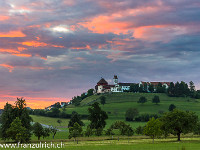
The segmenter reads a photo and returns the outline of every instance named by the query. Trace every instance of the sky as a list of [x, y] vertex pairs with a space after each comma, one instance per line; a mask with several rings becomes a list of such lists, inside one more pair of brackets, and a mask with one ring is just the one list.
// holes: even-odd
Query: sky
[[29, 107], [36, 108], [43, 108], [57, 101], [67, 101], [95, 86], [102, 76], [111, 83], [114, 74], [118, 75], [120, 82], [161, 81], [167, 81], [171, 82], [183, 81], [188, 82], [192, 80], [195, 83], [197, 90], [200, 86], [200, 80], [199, 76], [200, 72], [200, 27], [200, 0], [92, 0], [0, 0], [0, 108], [3, 108], [6, 102], [13, 103], [17, 97], [24, 97]]

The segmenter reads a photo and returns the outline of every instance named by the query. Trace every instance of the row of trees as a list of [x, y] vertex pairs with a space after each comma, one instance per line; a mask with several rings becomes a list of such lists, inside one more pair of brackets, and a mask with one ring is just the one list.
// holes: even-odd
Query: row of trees
[[72, 104], [76, 106], [79, 106], [81, 101], [87, 97], [92, 96], [94, 92], [94, 89], [90, 89], [86, 92], [88, 93], [82, 93], [81, 96], [74, 96], [71, 101]]
[[[108, 116], [106, 112], [102, 110], [100, 106], [99, 107], [99, 103], [95, 102], [88, 109], [89, 114], [88, 119], [90, 122], [90, 124], [88, 125], [86, 130], [85, 133], [86, 136], [91, 136], [94, 132], [97, 136], [101, 135], [103, 130], [106, 125], [106, 121], [104, 120], [108, 119]], [[76, 141], [76, 137], [82, 136], [83, 134], [82, 126], [84, 125], [82, 121], [81, 120], [80, 115], [78, 113], [74, 112], [71, 119], [70, 120], [69, 125], [68, 123], [69, 129], [69, 138], [75, 138]]]
[[[166, 137], [172, 134], [176, 136], [179, 142], [181, 134], [186, 134], [192, 132], [196, 134], [200, 134], [200, 123], [198, 123], [198, 117], [195, 113], [187, 111], [183, 111], [175, 109], [174, 110], [164, 114], [162, 117], [156, 119], [153, 117], [150, 119], [144, 127], [140, 126], [135, 129], [135, 130], [129, 125], [122, 121], [117, 121], [112, 124], [105, 132], [106, 135], [115, 135], [115, 130], [119, 130], [120, 135], [132, 136], [135, 133], [139, 134], [143, 134], [149, 136], [154, 140], [155, 138], [163, 136]], [[90, 119], [91, 123], [90, 124], [87, 128], [85, 132], [83, 132], [82, 126], [78, 124], [80, 123], [74, 122], [73, 126], [69, 128], [69, 134], [70, 132], [69, 138], [73, 137], [76, 141], [78, 136], [85, 136], [89, 136], [88, 137], [94, 134], [98, 136], [102, 134], [103, 128], [105, 127], [105, 123], [100, 123], [102, 122], [98, 119], [101, 117], [95, 117], [97, 118], [96, 122], [91, 121], [94, 119]], [[94, 110], [94, 108], [96, 108], [98, 104], [95, 104], [92, 109], [92, 113]], [[92, 114], [96, 114], [98, 109], [93, 113]]]
[[5, 107], [4, 105], [4, 110], [1, 116], [1, 124], [2, 124], [0, 128], [0, 135], [3, 140], [7, 140], [11, 139], [15, 141], [26, 142], [30, 141], [31, 135], [31, 127], [32, 129], [31, 123], [32, 119], [29, 115], [29, 113], [26, 107], [26, 104], [25, 99], [21, 98], [17, 98], [17, 102], [16, 100], [14, 107], [10, 104], [6, 103]]
[[166, 137], [170, 134], [177, 136], [179, 142], [181, 134], [186, 134], [191, 132], [195, 132], [195, 133], [199, 132], [197, 126], [199, 124], [198, 121], [198, 117], [194, 112], [177, 110], [178, 109], [174, 109], [173, 111], [166, 113], [160, 118], [158, 119], [153, 118], [148, 122], [144, 128], [143, 133], [146, 135], [150, 136], [153, 140], [154, 142], [154, 138], [159, 137], [160, 137], [163, 135]]
[[132, 84], [131, 83], [129, 92], [132, 92], [137, 93], [137, 92], [141, 93], [145, 93], [149, 92], [154, 93], [166, 93], [170, 96], [181, 97], [190, 96], [194, 98], [200, 98], [200, 92], [198, 91], [196, 91], [194, 83], [191, 80], [189, 83], [189, 87], [188, 84], [183, 81], [179, 82], [181, 83], [177, 82], [175, 84], [172, 82], [171, 82], [169, 87], [168, 88], [160, 83], [159, 82], [157, 86], [154, 86], [151, 84], [144, 83], [144, 85], [134, 84]]

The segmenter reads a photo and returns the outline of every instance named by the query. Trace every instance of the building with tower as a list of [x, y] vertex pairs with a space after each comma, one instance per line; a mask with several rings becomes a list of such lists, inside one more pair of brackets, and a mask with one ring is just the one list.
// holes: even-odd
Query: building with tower
[[114, 75], [113, 82], [114, 84], [113, 85], [109, 85], [107, 81], [103, 78], [100, 79], [100, 80], [95, 87], [95, 88], [96, 93], [100, 93], [115, 92], [124, 92], [129, 90], [130, 89], [130, 85], [132, 84], [136, 84], [134, 83], [120, 83], [119, 84], [117, 75]]
[[[146, 88], [148, 89], [151, 84], [152, 86], [153, 84], [154, 89], [154, 91], [159, 83], [161, 84], [161, 85], [166, 87], [167, 90], [168, 86], [169, 88], [170, 82], [145, 82], [141, 81], [140, 83], [122, 83], [118, 81], [118, 79], [117, 75], [114, 75], [113, 80], [113, 84], [108, 84], [108, 82], [103, 78], [100, 79], [100, 80], [95, 87], [95, 92], [97, 93], [101, 93], [118, 92], [122, 92], [129, 91], [130, 89], [131, 84], [138, 84], [139, 88], [141, 86], [145, 87], [146, 84], [147, 87]], [[147, 91], [147, 92], [151, 92], [148, 90]]]

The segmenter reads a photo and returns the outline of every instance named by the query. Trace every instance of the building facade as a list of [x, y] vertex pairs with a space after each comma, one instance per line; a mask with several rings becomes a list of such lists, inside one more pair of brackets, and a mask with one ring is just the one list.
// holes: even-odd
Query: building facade
[[[113, 84], [108, 84], [108, 82], [103, 78], [100, 79], [100, 80], [95, 87], [95, 92], [97, 93], [101, 93], [118, 92], [125, 92], [130, 90], [130, 88], [131, 84], [138, 84], [140, 88], [140, 86], [144, 86], [143, 87], [146, 85], [148, 90], [150, 85], [153, 85], [155, 91], [159, 83], [161, 83], [163, 87], [164, 86], [167, 88], [165, 89], [169, 88], [170, 84], [170, 82], [145, 82], [141, 81], [140, 83], [123, 83], [119, 82], [118, 79], [117, 75], [114, 75], [113, 80]], [[148, 92], [150, 92], [149, 90]]]

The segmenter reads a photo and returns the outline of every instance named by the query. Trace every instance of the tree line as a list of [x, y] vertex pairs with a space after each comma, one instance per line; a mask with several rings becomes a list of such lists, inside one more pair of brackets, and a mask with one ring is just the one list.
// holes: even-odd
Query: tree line
[[151, 84], [148, 85], [147, 83], [141, 84], [131, 84], [130, 86], [130, 90], [126, 92], [131, 92], [138, 93], [136, 92], [143, 93], [149, 93], [147, 92], [154, 93], [165, 93], [169, 95], [169, 96], [180, 97], [185, 97], [189, 96], [193, 98], [200, 98], [200, 91], [196, 90], [195, 87], [194, 83], [191, 80], [189, 83], [189, 87], [188, 84], [183, 81], [179, 82], [173, 83], [172, 81], [167, 89], [165, 85], [162, 85], [162, 83], [158, 83], [158, 85], [156, 86], [154, 86]]

